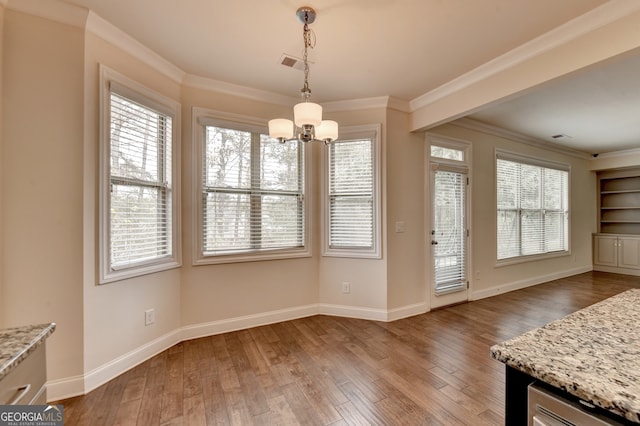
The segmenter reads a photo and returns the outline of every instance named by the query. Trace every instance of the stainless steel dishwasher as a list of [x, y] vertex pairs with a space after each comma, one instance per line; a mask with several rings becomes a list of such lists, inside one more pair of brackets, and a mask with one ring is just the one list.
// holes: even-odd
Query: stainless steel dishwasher
[[578, 402], [571, 401], [557, 394], [543, 388], [534, 383], [528, 386], [528, 426], [592, 426], [615, 425], [622, 425], [624, 424], [598, 414], [589, 411]]

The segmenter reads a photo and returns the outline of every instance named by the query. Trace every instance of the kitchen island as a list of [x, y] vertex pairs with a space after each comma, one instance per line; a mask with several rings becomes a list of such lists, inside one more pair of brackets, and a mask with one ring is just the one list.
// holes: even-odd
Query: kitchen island
[[490, 349], [491, 357], [506, 364], [506, 411], [505, 419], [507, 425], [527, 425], [527, 389], [530, 383], [540, 382], [558, 394], [592, 407], [594, 411], [624, 424], [640, 423], [640, 288], [624, 292], [512, 339], [494, 346]]
[[56, 323], [9, 328], [0, 330], [0, 405], [29, 404], [44, 404], [46, 400], [45, 384], [46, 374], [45, 340], [55, 331]]

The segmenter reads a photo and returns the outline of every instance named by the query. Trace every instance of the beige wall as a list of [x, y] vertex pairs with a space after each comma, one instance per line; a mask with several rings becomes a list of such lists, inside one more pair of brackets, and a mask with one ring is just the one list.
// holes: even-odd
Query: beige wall
[[[620, 168], [631, 167], [637, 167], [640, 163], [640, 151], [636, 149], [636, 150], [618, 153], [606, 154], [590, 160], [590, 164], [591, 170], [597, 171], [598, 170], [603, 170]], [[638, 137], [638, 145], [640, 145], [640, 134]]]
[[82, 300], [83, 246], [82, 241], [83, 129], [83, 54], [84, 32], [80, 29], [6, 9], [4, 16], [3, 121], [3, 230], [4, 262], [3, 317], [5, 326], [10, 326], [54, 322], [58, 324], [55, 334], [49, 339], [47, 363], [49, 380], [75, 376], [83, 373], [83, 331]]
[[[193, 176], [199, 174], [194, 168], [192, 122], [192, 108], [197, 107], [241, 115], [264, 120], [265, 127], [268, 119], [277, 115], [290, 114], [289, 109], [191, 87], [183, 86], [182, 95], [183, 117], [182, 205], [183, 233], [183, 266], [181, 272], [181, 309], [183, 326], [201, 325], [275, 311], [291, 309], [316, 303], [318, 291], [318, 270], [316, 257], [271, 261], [245, 262], [241, 263], [193, 266], [192, 235], [194, 217], [193, 204]], [[317, 184], [315, 162], [308, 174], [313, 183], [311, 198], [312, 212], [316, 204]], [[312, 234], [311, 239], [316, 254], [317, 230], [314, 226], [315, 220], [311, 218]], [[313, 151], [314, 159], [318, 155]]]
[[[387, 275], [386, 258], [387, 260], [386, 239], [384, 232], [386, 212], [384, 208], [386, 195], [386, 184], [383, 171], [381, 182], [381, 194], [383, 205], [381, 223], [383, 227], [382, 240], [383, 259], [363, 259], [319, 256], [319, 292], [317, 296], [319, 303], [333, 307], [341, 307], [343, 315], [354, 315], [354, 308], [360, 308], [365, 317], [378, 310], [386, 310]], [[381, 124], [381, 133], [380, 138], [382, 159], [381, 164], [385, 164], [385, 147], [387, 142], [386, 131], [387, 126], [385, 108], [343, 112], [332, 118], [339, 121], [341, 126], [350, 126], [376, 124]], [[315, 219], [320, 227], [320, 209], [326, 208], [322, 200], [319, 200]], [[341, 290], [342, 282], [350, 282], [350, 293], [344, 295]], [[321, 253], [320, 240], [320, 235], [318, 235], [317, 253]], [[323, 174], [317, 174], [317, 180], [323, 179]], [[322, 162], [318, 161], [318, 170]], [[319, 152], [318, 158], [323, 153]]]
[[[422, 133], [408, 133], [409, 123], [409, 114], [390, 109], [387, 114], [386, 175], [387, 187], [386, 214], [386, 229], [388, 273], [387, 305], [390, 310], [421, 303], [426, 307], [426, 268], [427, 260], [425, 254], [425, 182], [424, 165], [425, 139]], [[395, 233], [395, 222], [405, 222], [405, 233]]]
[[[152, 341], [171, 334], [180, 327], [180, 270], [176, 269], [142, 276], [105, 285], [97, 285], [97, 261], [98, 197], [99, 169], [98, 165], [99, 127], [99, 64], [103, 64], [112, 69], [164, 96], [180, 102], [180, 85], [152, 68], [88, 31], [85, 39], [84, 62], [84, 82], [85, 88], [84, 111], [84, 191], [84, 302], [84, 372], [101, 376], [99, 369], [117, 358], [136, 350]], [[155, 324], [145, 327], [144, 312], [152, 307], [155, 311]]]
[[[312, 143], [311, 194], [311, 258], [215, 265], [193, 266], [193, 159], [192, 110], [194, 106], [265, 119], [290, 113], [292, 109], [184, 85], [88, 31], [0, 8], [1, 58], [0, 93], [2, 97], [0, 148], [0, 268], [0, 326], [56, 321], [59, 327], [48, 345], [49, 382], [69, 380], [74, 386], [88, 380], [90, 387], [125, 370], [129, 365], [185, 336], [221, 330], [269, 319], [265, 314], [282, 311], [284, 316], [324, 309], [366, 317], [397, 311], [415, 312], [426, 309], [428, 288], [425, 222], [425, 134], [409, 132], [412, 114], [385, 108], [329, 113], [344, 126], [374, 124], [382, 125], [382, 259], [352, 259], [320, 256], [320, 190], [322, 145]], [[443, 125], [432, 131], [473, 144], [471, 298], [479, 298], [591, 268], [591, 234], [596, 228], [594, 163], [451, 125]], [[97, 285], [99, 62], [182, 104], [182, 267], [101, 286]], [[571, 256], [501, 267], [495, 267], [495, 212], [494, 161], [496, 148], [572, 164], [571, 222]], [[145, 328], [143, 312], [152, 307], [156, 312], [156, 323]], [[343, 281], [351, 282], [351, 293], [342, 295], [340, 286]], [[395, 222], [405, 222], [405, 233], [395, 233]]]
[[[471, 214], [472, 262], [470, 269], [470, 298], [474, 299], [489, 296], [558, 277], [590, 270], [592, 265], [591, 250], [591, 233], [595, 231], [596, 224], [595, 185], [595, 175], [590, 169], [589, 161], [571, 156], [557, 153], [449, 124], [433, 129], [433, 133], [467, 141], [472, 144], [472, 210]], [[549, 259], [496, 267], [495, 208], [495, 149], [499, 149], [571, 165], [570, 195], [571, 255]]]
[[4, 189], [3, 178], [4, 173], [3, 154], [4, 149], [3, 146], [4, 131], [3, 120], [3, 86], [4, 82], [3, 75], [3, 59], [4, 55], [3, 51], [4, 43], [4, 16], [5, 10], [2, 4], [0, 4], [0, 328], [5, 328], [6, 321], [5, 314], [7, 308], [6, 303], [7, 303], [3, 293], [4, 285], [4, 229], [5, 225], [4, 220], [4, 198], [3, 193]]

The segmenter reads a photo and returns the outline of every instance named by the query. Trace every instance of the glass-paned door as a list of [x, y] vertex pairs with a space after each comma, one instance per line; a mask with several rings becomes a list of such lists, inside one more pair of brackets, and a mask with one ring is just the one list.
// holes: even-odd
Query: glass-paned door
[[432, 216], [431, 241], [432, 277], [433, 281], [431, 299], [431, 308], [467, 301], [468, 280], [467, 275], [468, 241], [467, 195], [468, 181], [466, 170], [459, 168], [449, 168], [441, 166], [432, 166]]

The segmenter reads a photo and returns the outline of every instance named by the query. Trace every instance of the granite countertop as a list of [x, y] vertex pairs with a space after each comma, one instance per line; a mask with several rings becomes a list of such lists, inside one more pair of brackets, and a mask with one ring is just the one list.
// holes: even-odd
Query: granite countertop
[[493, 358], [529, 375], [597, 406], [635, 422], [640, 422], [640, 289], [632, 289], [590, 306], [544, 326], [492, 347], [490, 353]]
[[56, 325], [55, 323], [48, 324], [34, 325], [10, 328], [0, 330], [0, 381], [11, 371], [16, 367], [54, 332]]

